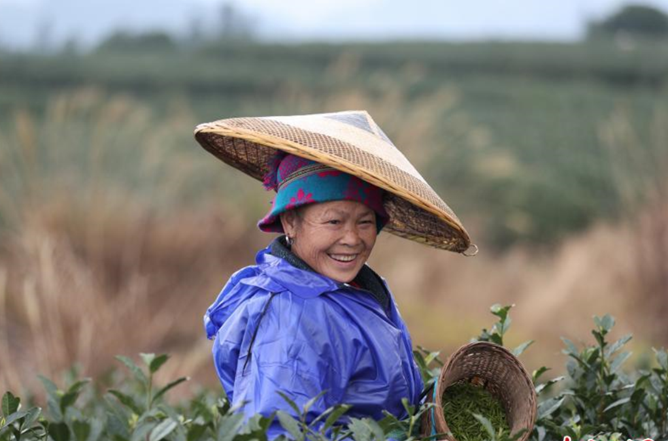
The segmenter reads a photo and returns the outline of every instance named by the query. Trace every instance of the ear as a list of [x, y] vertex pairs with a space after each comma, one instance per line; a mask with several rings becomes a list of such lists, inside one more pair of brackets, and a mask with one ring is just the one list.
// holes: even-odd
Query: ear
[[298, 228], [298, 222], [299, 220], [297, 214], [294, 209], [292, 209], [280, 214], [280, 220], [284, 231], [287, 236], [291, 237], [295, 237], [295, 234]]

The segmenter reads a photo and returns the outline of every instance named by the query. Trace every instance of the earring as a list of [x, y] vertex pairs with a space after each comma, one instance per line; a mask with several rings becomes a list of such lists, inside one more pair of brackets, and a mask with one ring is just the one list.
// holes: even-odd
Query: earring
[[293, 239], [289, 236], [286, 235], [286, 239], [287, 245], [291, 246], [293, 243]]

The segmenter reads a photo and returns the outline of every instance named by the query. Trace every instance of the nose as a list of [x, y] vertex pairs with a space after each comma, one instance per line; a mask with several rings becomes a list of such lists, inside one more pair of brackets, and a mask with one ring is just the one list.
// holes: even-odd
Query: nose
[[362, 242], [359, 227], [354, 223], [347, 225], [346, 226], [341, 242], [343, 245], [347, 245], [351, 247], [358, 247]]

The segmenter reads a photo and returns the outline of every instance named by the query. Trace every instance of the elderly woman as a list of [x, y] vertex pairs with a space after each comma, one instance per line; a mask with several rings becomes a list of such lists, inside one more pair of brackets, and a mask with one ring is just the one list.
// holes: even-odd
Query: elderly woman
[[[338, 403], [352, 405], [346, 416], [382, 418], [384, 409], [400, 418], [405, 416], [402, 398], [417, 406], [424, 386], [412, 354], [411, 339], [386, 282], [366, 264], [381, 229], [446, 250], [464, 252], [471, 242], [457, 218], [364, 111], [355, 111], [303, 116], [229, 119], [201, 125], [195, 130], [198, 142], [221, 160], [262, 181], [267, 189], [276, 191], [270, 212], [257, 224], [262, 231], [282, 234], [256, 255], [256, 263], [234, 273], [204, 317], [207, 338], [214, 339], [213, 360], [222, 385], [232, 403], [240, 406], [247, 417], [257, 413], [268, 415], [278, 409], [293, 413], [291, 407], [277, 392], [281, 392], [301, 407], [310, 399], [324, 392], [307, 413], [307, 422]], [[285, 432], [276, 421], [269, 430], [270, 439]]]

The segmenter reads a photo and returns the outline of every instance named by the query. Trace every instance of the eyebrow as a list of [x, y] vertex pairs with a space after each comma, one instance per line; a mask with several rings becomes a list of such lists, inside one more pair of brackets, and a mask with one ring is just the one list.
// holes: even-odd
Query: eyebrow
[[[326, 216], [332, 214], [336, 214], [343, 217], [347, 217], [348, 213], [345, 211], [337, 209], [331, 208], [326, 210], [323, 214], [323, 216]], [[360, 216], [358, 217], [360, 218], [373, 214], [373, 210], [370, 209]]]

